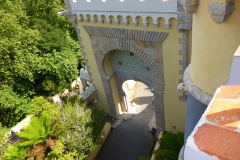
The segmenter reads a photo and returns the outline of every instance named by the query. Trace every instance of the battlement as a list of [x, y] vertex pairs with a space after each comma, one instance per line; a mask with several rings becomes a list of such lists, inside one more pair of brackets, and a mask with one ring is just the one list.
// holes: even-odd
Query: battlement
[[110, 23], [119, 24], [122, 17], [124, 25], [129, 25], [130, 18], [133, 25], [139, 25], [140, 21], [138, 18], [141, 17], [143, 26], [149, 26], [149, 18], [152, 18], [154, 27], [159, 27], [159, 18], [163, 18], [165, 21], [165, 25], [164, 23], [165, 28], [170, 28], [170, 19], [174, 18], [182, 22], [184, 18], [186, 25], [178, 25], [184, 29], [191, 28], [191, 16], [186, 13], [183, 9], [182, 5], [179, 1], [159, 0], [100, 0], [65, 0], [65, 2], [67, 9], [66, 11], [59, 12], [59, 15], [68, 15], [71, 20], [75, 20], [87, 22]]

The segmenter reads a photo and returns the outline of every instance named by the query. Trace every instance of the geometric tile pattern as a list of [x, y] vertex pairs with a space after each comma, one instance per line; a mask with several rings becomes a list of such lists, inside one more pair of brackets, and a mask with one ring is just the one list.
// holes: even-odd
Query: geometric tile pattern
[[157, 32], [153, 31], [137, 30], [126, 29], [118, 28], [101, 27], [89, 26], [84, 26], [85, 29], [88, 33], [90, 35], [102, 36], [107, 37], [115, 37], [125, 39], [135, 40], [151, 42], [158, 43], [162, 43], [168, 34], [167, 32]]
[[129, 51], [125, 51], [119, 50], [117, 51], [113, 51], [110, 56], [110, 61], [114, 70], [124, 71], [129, 73], [133, 73], [136, 75], [148, 77], [152, 77], [151, 71], [150, 70], [146, 70], [149, 69], [146, 67], [148, 67], [142, 60], [139, 56], [133, 55], [130, 56], [131, 53]]

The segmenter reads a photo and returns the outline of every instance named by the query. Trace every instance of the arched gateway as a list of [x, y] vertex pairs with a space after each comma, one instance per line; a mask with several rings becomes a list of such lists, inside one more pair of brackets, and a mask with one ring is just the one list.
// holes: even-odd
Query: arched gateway
[[[164, 85], [163, 78], [161, 68], [155, 63], [149, 54], [139, 47], [135, 45], [124, 40], [114, 40], [109, 43], [100, 46], [98, 52], [95, 53], [95, 57], [97, 61], [98, 70], [99, 70], [103, 84], [106, 96], [108, 99], [108, 103], [111, 111], [111, 115], [116, 116], [116, 106], [114, 102], [113, 88], [118, 88], [120, 100], [122, 103], [123, 97], [122, 85], [124, 81], [129, 80], [134, 80], [139, 81], [145, 84], [150, 88], [154, 95], [153, 103], [155, 107], [155, 115], [158, 131], [164, 131], [164, 117], [163, 94]], [[110, 78], [115, 75], [115, 80], [110, 83]], [[120, 104], [124, 105], [124, 103]]]

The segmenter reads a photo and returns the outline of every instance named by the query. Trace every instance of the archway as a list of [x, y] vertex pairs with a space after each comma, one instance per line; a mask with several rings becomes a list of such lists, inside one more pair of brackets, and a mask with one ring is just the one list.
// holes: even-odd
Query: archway
[[[146, 53], [140, 48], [124, 40], [118, 41], [115, 40], [100, 47], [98, 52], [95, 53], [96, 61], [97, 59], [98, 68], [106, 95], [110, 109], [111, 115], [117, 117], [117, 111], [119, 104], [124, 105], [123, 100], [122, 91], [121, 87], [123, 82], [127, 80], [134, 80], [139, 81], [145, 84], [150, 88], [154, 95], [154, 99], [153, 103], [155, 108], [155, 117], [157, 125], [158, 133], [164, 130], [164, 121], [163, 95], [163, 79], [161, 69], [151, 58], [148, 53]], [[120, 103], [116, 103], [117, 100]]]
[[152, 131], [153, 128], [156, 129], [156, 126], [154, 122], [153, 123], [155, 111], [154, 105], [152, 104], [153, 94], [148, 86], [141, 82], [132, 80], [128, 80], [123, 83], [122, 88], [125, 94], [124, 98], [125, 106], [125, 114], [129, 117], [134, 121], [137, 123], [141, 123], [142, 125], [147, 126]]

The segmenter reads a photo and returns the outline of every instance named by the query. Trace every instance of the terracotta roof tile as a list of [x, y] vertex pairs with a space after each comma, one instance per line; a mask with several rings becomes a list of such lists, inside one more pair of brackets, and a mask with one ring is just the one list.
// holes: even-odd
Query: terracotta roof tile
[[216, 126], [209, 124], [202, 124], [204, 125], [200, 126], [194, 136], [194, 140], [197, 147], [202, 151], [210, 155], [218, 157], [219, 159], [226, 160], [239, 160], [240, 158], [240, 133], [224, 128], [217, 126]]
[[220, 93], [217, 93], [215, 97], [215, 99], [240, 99], [240, 86], [221, 86], [220, 89], [221, 89]]
[[217, 125], [225, 127], [230, 129], [237, 130], [240, 125], [240, 100], [228, 100], [230, 99], [224, 100], [219, 100], [215, 99], [212, 104], [209, 108], [207, 114], [206, 112], [206, 117], [208, 121]]

